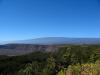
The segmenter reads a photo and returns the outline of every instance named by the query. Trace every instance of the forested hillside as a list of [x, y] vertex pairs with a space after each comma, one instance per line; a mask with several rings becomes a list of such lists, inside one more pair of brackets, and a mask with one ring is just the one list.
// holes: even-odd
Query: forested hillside
[[75, 46], [69, 45], [65, 45], [61, 47], [55, 52], [45, 52], [47, 53], [41, 52], [34, 52], [26, 55], [16, 56], [0, 56], [0, 74], [3, 75], [100, 75], [100, 46], [98, 45], [83, 45]]

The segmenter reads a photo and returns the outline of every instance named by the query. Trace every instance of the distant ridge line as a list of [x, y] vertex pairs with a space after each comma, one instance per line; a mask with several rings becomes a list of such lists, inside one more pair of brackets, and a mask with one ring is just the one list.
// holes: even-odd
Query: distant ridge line
[[13, 41], [3, 42], [3, 44], [17, 43], [18, 44], [22, 43], [23, 44], [48, 44], [46, 45], [51, 44], [100, 44], [100, 38], [78, 38], [80, 37], [76, 38], [72, 37], [73, 38], [67, 37], [41, 37], [43, 38], [38, 38], [25, 40]]

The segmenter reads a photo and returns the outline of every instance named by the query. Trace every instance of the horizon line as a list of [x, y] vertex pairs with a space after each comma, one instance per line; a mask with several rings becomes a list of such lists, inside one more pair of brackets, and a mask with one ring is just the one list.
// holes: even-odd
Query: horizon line
[[100, 39], [100, 37], [36, 37], [38, 38], [34, 37], [36, 38], [25, 39], [21, 39], [11, 40], [0, 40], [0, 42], [4, 42], [11, 41], [21, 41], [24, 40], [22, 41], [27, 40], [37, 39], [48, 38], [77, 38], [90, 39]]

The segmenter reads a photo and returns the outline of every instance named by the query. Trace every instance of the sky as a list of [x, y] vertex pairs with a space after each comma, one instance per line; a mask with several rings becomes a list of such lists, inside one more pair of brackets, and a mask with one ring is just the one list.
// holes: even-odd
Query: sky
[[20, 40], [37, 38], [44, 37], [81, 37], [88, 38], [86, 37], [96, 38], [100, 38], [100, 0], [0, 0], [0, 40], [8, 41], [9, 40]]

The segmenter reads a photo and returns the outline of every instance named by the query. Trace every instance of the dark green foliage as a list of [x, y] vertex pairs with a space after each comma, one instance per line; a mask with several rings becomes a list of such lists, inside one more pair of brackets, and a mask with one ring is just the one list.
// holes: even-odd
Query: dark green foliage
[[19, 75], [55, 75], [55, 65], [56, 67], [55, 59], [53, 57], [49, 57], [46, 61], [45, 63], [47, 64], [44, 65], [38, 62], [33, 62], [25, 65], [25, 68], [24, 68], [20, 70], [19, 71]]
[[53, 57], [49, 57], [51, 58], [48, 58], [46, 63], [47, 63], [44, 68], [42, 74], [43, 75], [55, 75], [55, 71], [56, 63], [54, 62], [56, 62], [54, 58]]
[[34, 52], [26, 55], [18, 56], [0, 56], [0, 74], [7, 75], [56, 75], [57, 73], [65, 68], [66, 68], [70, 65], [79, 64], [84, 64], [88, 62], [89, 63], [95, 63], [95, 61], [100, 60], [100, 46], [98, 45], [84, 45], [76, 46], [66, 45], [68, 46], [64, 45], [66, 46], [62, 46], [55, 52], [48, 53], [38, 52]]
[[0, 73], [3, 73], [5, 75], [15, 75], [17, 71], [18, 72], [20, 69], [24, 68], [25, 65], [29, 63], [32, 63], [33, 61], [36, 62], [41, 62], [44, 66], [45, 62], [49, 56], [47, 53], [37, 52], [32, 53], [27, 55], [17, 56], [3, 56], [5, 57], [1, 56], [0, 57]]
[[30, 63], [25, 66], [25, 69], [21, 69], [19, 72], [19, 75], [40, 75], [41, 73], [41, 64], [40, 64], [37, 62], [32, 62], [30, 65]]

